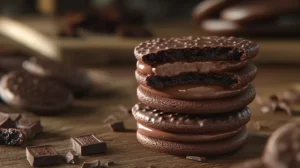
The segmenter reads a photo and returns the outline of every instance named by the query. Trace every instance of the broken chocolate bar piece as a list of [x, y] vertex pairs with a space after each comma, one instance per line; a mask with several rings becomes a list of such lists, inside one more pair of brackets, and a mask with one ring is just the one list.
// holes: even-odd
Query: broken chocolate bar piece
[[20, 129], [23, 129], [26, 135], [28, 135], [25, 137], [29, 138], [29, 139], [34, 137], [39, 133], [43, 131], [43, 127], [42, 126], [39, 118], [34, 116], [28, 116], [22, 115], [16, 123], [16, 127]]
[[15, 126], [14, 122], [13, 122], [8, 114], [0, 112], [0, 128], [15, 128]]
[[78, 137], [74, 138], [71, 138], [71, 142], [72, 148], [75, 152], [82, 156], [85, 156], [94, 154], [105, 153], [107, 150], [107, 146], [106, 142], [100, 140], [94, 135], [87, 135]]
[[124, 122], [122, 121], [114, 121], [116, 122], [112, 122], [110, 125], [110, 129], [111, 127], [112, 131], [116, 132], [120, 132], [125, 131], [125, 129]]
[[73, 165], [79, 164], [79, 155], [74, 151], [70, 151], [66, 154], [65, 158], [67, 163], [70, 164], [75, 164]]
[[17, 113], [10, 113], [9, 115], [11, 120], [14, 122], [18, 121], [21, 117], [21, 114]]
[[82, 168], [100, 168], [101, 164], [102, 163], [98, 160], [93, 160], [95, 161], [85, 162], [83, 163]]
[[15, 146], [22, 145], [24, 142], [26, 138], [25, 134], [22, 129], [8, 128], [1, 128], [0, 131], [0, 144], [10, 145]]
[[51, 146], [33, 146], [31, 147], [27, 147], [26, 149], [26, 153], [27, 159], [29, 162], [31, 166], [41, 166], [56, 165], [61, 163], [61, 158], [57, 151]]

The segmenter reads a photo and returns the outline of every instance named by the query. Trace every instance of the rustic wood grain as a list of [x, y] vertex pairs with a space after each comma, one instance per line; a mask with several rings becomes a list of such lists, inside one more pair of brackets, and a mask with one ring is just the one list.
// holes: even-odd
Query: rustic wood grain
[[[44, 132], [37, 136], [33, 141], [29, 141], [26, 145], [54, 145], [61, 155], [65, 155], [70, 149], [69, 137], [94, 133], [101, 139], [105, 140], [108, 144], [109, 150], [107, 154], [97, 155], [85, 157], [81, 157], [81, 164], [85, 161], [99, 159], [102, 161], [113, 160], [118, 164], [114, 167], [131, 168], [145, 168], [149, 166], [154, 166], [158, 168], [188, 167], [195, 168], [227, 168], [234, 163], [241, 162], [248, 159], [259, 157], [263, 151], [264, 146], [270, 133], [283, 124], [287, 122], [299, 118], [297, 117], [289, 117], [285, 113], [267, 114], [263, 114], [259, 111], [255, 102], [251, 104], [253, 115], [251, 122], [247, 125], [250, 131], [248, 142], [239, 152], [229, 155], [210, 159], [205, 163], [201, 163], [189, 160], [179, 157], [155, 152], [145, 148], [136, 141], [135, 132], [117, 133], [111, 132], [108, 126], [102, 122], [108, 116], [112, 114], [116, 115], [124, 119], [127, 128], [135, 129], [135, 120], [130, 116], [126, 115], [115, 107], [121, 104], [130, 107], [137, 102], [135, 91], [137, 85], [134, 76], [135, 65], [130, 67], [118, 67], [103, 68], [103, 72], [96, 69], [90, 69], [91, 73], [95, 80], [102, 84], [96, 93], [96, 90], [91, 96], [81, 100], [76, 100], [73, 107], [65, 111], [65, 113], [58, 116], [46, 117], [41, 117], [42, 123], [44, 127]], [[269, 66], [267, 67], [259, 67], [259, 72], [257, 78], [254, 83], [257, 89], [258, 94], [265, 96], [274, 92], [282, 90], [295, 84], [300, 83], [299, 73], [300, 67], [287, 67]], [[29, 168], [30, 166], [26, 159], [25, 152], [25, 146], [21, 147], [14, 147], [0, 146], [0, 168]], [[0, 109], [5, 112], [19, 112], [22, 110], [13, 109], [1, 103]], [[76, 168], [81, 166], [75, 165], [63, 164], [59, 166], [50, 166], [49, 168]], [[260, 131], [255, 129], [254, 123], [259, 120], [265, 128]], [[105, 73], [110, 75], [105, 77]]]

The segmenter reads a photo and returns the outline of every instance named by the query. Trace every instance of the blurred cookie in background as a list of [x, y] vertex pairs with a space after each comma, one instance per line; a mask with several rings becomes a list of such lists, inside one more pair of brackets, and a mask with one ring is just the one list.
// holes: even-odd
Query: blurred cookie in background
[[300, 21], [296, 22], [285, 22], [280, 21], [269, 23], [270, 22], [265, 23], [261, 23], [239, 24], [231, 21], [219, 19], [207, 19], [203, 21], [202, 21], [201, 25], [200, 25], [202, 29], [211, 34], [218, 35], [223, 35], [228, 36], [232, 35], [243, 36], [254, 36], [275, 37], [273, 36], [280, 37], [292, 37], [296, 35], [299, 36], [300, 34], [299, 30], [300, 26]]
[[51, 79], [56, 80], [62, 83], [73, 92], [76, 97], [78, 96], [80, 97], [84, 95], [90, 90], [92, 89], [92, 83], [86, 71], [82, 69], [78, 68], [73, 65], [63, 63], [48, 59], [44, 58], [40, 58], [32, 57], [31, 58], [23, 63], [23, 68], [27, 71], [38, 76]]
[[273, 37], [299, 36], [300, 34], [298, 31], [300, 24], [299, 20], [300, 14], [300, 1], [296, 0], [255, 0], [229, 1], [213, 0], [215, 1], [205, 0], [207, 1], [200, 2], [193, 12], [193, 19], [198, 22], [203, 30], [211, 34], [222, 35], [264, 36]]

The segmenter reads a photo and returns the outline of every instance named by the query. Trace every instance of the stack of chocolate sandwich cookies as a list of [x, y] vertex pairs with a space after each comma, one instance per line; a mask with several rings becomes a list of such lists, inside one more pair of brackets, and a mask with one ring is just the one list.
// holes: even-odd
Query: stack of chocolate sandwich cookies
[[186, 37], [165, 39], [161, 38], [148, 41], [142, 43], [136, 47], [134, 52], [137, 59], [137, 69], [135, 74], [139, 85], [137, 91], [139, 103], [134, 106], [132, 111], [138, 125], [137, 138], [139, 142], [145, 146], [159, 151], [177, 155], [197, 155], [204, 156], [219, 155], [235, 151], [245, 143], [247, 138], [247, 130], [245, 126], [251, 117], [250, 110], [247, 105], [252, 102], [255, 96], [255, 89], [250, 83], [255, 77], [257, 68], [248, 61], [257, 55], [259, 47], [256, 43], [242, 38], [211, 36], [213, 37]]

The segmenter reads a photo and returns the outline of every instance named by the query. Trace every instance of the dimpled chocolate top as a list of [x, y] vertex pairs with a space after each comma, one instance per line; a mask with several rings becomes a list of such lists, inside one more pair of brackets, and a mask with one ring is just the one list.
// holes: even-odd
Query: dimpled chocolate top
[[190, 133], [194, 134], [201, 133], [217, 133], [235, 130], [245, 125], [249, 121], [251, 116], [250, 109], [246, 107], [235, 112], [228, 113], [224, 114], [204, 115], [193, 115], [174, 113], [170, 113], [161, 111], [150, 107], [140, 103], [138, 103], [133, 107], [132, 112], [136, 120], [146, 126], [158, 129], [164, 131], [176, 133]]
[[163, 38], [159, 38], [147, 41], [140, 44], [135, 48], [134, 53], [137, 59], [142, 61], [152, 66], [155, 66], [167, 63], [180, 62], [189, 62], [213, 60], [241, 61], [249, 59], [257, 55], [259, 47], [259, 45], [251, 41], [242, 38], [228, 37], [220, 37], [216, 36], [206, 37], [198, 37], [188, 36], [190, 37], [168, 38], [170, 39]]
[[23, 71], [16, 71], [8, 74], [4, 76], [1, 82], [1, 94], [4, 100], [8, 102], [8, 103], [19, 104], [41, 107], [46, 108], [53, 108], [63, 106], [73, 101], [73, 97], [70, 91], [60, 84], [55, 81], [50, 80], [43, 78], [41, 78]]

